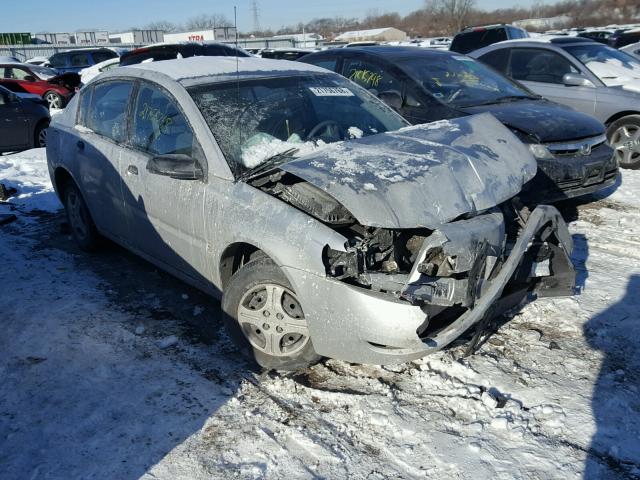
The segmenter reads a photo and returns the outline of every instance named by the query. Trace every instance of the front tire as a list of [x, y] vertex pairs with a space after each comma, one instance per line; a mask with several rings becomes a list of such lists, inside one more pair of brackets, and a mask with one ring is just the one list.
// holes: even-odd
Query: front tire
[[61, 95], [56, 92], [52, 91], [48, 91], [43, 95], [43, 99], [47, 101], [50, 109], [62, 109], [64, 106], [64, 99]]
[[81, 249], [87, 251], [93, 251], [98, 247], [100, 237], [86, 204], [77, 186], [73, 182], [69, 182], [64, 189], [64, 203], [67, 216], [73, 237]]
[[613, 122], [608, 128], [607, 133], [607, 137], [611, 146], [614, 150], [619, 166], [623, 168], [636, 169], [640, 169], [640, 115], [629, 115]]
[[299, 370], [317, 362], [321, 358], [315, 351], [309, 335], [307, 322], [297, 297], [286, 277], [271, 259], [263, 257], [248, 263], [234, 274], [225, 290], [222, 302], [222, 306], [225, 328], [234, 342], [243, 352], [252, 354], [256, 362], [265, 369], [286, 370]]
[[48, 126], [48, 122], [42, 122], [37, 125], [34, 134], [34, 144], [35, 148], [42, 148], [46, 147], [47, 131]]

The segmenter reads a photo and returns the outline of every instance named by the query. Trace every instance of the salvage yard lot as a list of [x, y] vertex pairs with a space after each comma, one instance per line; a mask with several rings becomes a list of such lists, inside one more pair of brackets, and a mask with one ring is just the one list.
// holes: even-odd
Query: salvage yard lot
[[0, 181], [19, 190], [19, 196], [0, 208], [0, 214], [12, 210], [18, 221], [0, 227], [0, 257], [2, 261], [0, 360], [0, 478], [465, 478], [640, 478], [640, 171], [624, 170], [617, 190], [610, 197], [561, 205], [575, 242], [574, 260], [580, 294], [572, 298], [539, 299], [511, 315], [473, 357], [462, 358], [464, 343], [408, 364], [392, 367], [362, 366], [331, 360], [292, 375], [262, 374], [239, 356], [222, 331], [218, 303], [111, 243], [92, 256], [79, 251], [65, 229], [65, 219], [48, 179], [44, 149], [0, 157]]

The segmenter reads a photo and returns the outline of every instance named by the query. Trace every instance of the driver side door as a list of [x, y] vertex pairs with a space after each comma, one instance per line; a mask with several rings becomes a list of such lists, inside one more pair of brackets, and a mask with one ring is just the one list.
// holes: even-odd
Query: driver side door
[[123, 183], [123, 198], [130, 230], [130, 243], [139, 253], [166, 270], [199, 284], [206, 281], [207, 272], [205, 229], [208, 218], [204, 210], [206, 180], [188, 180], [175, 178], [148, 170], [148, 164], [154, 157], [179, 154], [196, 159], [205, 173], [207, 166], [203, 151], [187, 119], [175, 98], [159, 85], [141, 81], [135, 94], [131, 114], [129, 147], [120, 166], [120, 173]]
[[9, 151], [13, 149], [17, 150], [28, 146], [29, 140], [28, 136], [29, 132], [29, 125], [28, 120], [24, 114], [22, 109], [20, 100], [5, 91], [0, 91], [0, 151]]

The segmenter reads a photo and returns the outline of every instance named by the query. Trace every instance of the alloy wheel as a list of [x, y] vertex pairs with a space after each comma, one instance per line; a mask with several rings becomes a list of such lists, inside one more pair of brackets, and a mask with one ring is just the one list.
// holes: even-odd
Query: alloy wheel
[[47, 94], [46, 93], [45, 99], [48, 103], [50, 108], [60, 109], [62, 107], [61, 103], [62, 103], [61, 97], [55, 93], [51, 92]]
[[633, 124], [621, 125], [611, 136], [611, 145], [615, 152], [619, 165], [623, 166], [627, 166], [637, 162], [640, 155], [640, 127]]
[[85, 239], [88, 234], [88, 226], [86, 220], [81, 198], [75, 190], [71, 190], [67, 196], [67, 206], [69, 221], [73, 232], [81, 239]]

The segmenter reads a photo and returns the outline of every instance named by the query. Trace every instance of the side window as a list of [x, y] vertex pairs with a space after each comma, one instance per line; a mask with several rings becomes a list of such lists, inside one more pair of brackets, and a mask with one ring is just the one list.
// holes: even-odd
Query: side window
[[72, 67], [85, 67], [89, 65], [89, 59], [88, 54], [84, 53], [74, 53], [70, 55], [70, 62]]
[[557, 84], [563, 84], [562, 79], [565, 74], [570, 73], [579, 73], [577, 69], [566, 59], [560, 55], [552, 51], [539, 49], [527, 49], [521, 48], [512, 50], [511, 59], [511, 77], [517, 80]]
[[12, 69], [10, 68], [6, 67], [2, 69], [1, 70], [2, 74], [2, 78], [6, 79], [10, 79], [12, 74]]
[[30, 75], [28, 72], [22, 69], [18, 68], [5, 68], [4, 78], [8, 79], [19, 80], [24, 80], [25, 78], [26, 77]]
[[373, 63], [357, 59], [346, 59], [343, 65], [343, 75], [377, 96], [383, 93], [396, 93], [401, 96], [402, 94], [402, 86], [401, 82], [382, 67]]
[[169, 154], [182, 154], [193, 156], [194, 137], [192, 131], [183, 114], [174, 100], [159, 88], [144, 84], [139, 90], [134, 108], [132, 130], [132, 142], [134, 146], [149, 153], [158, 155]]
[[479, 60], [504, 74], [507, 74], [508, 67], [509, 53], [510, 51], [507, 47], [502, 49], [494, 50], [480, 57], [479, 56]]
[[57, 68], [66, 67], [66, 63], [67, 57], [64, 55], [54, 55], [49, 59], [49, 63], [53, 68]]
[[93, 91], [93, 87], [87, 87], [89, 88], [84, 88], [80, 94], [79, 104], [77, 118], [77, 123], [84, 126], [90, 128], [89, 122], [90, 118], [90, 109], [91, 95]]
[[117, 142], [123, 142], [126, 138], [127, 114], [128, 101], [131, 94], [133, 85], [131, 82], [117, 81], [112, 81], [99, 84], [93, 87], [93, 93], [91, 96], [87, 126], [97, 133], [104, 136], [112, 139]]
[[93, 52], [92, 55], [94, 63], [97, 64], [115, 57], [116, 56], [115, 52], [104, 52], [100, 51], [102, 52]]
[[313, 65], [330, 70], [335, 72], [336, 70], [337, 62], [337, 58], [323, 58], [321, 59], [313, 62]]

